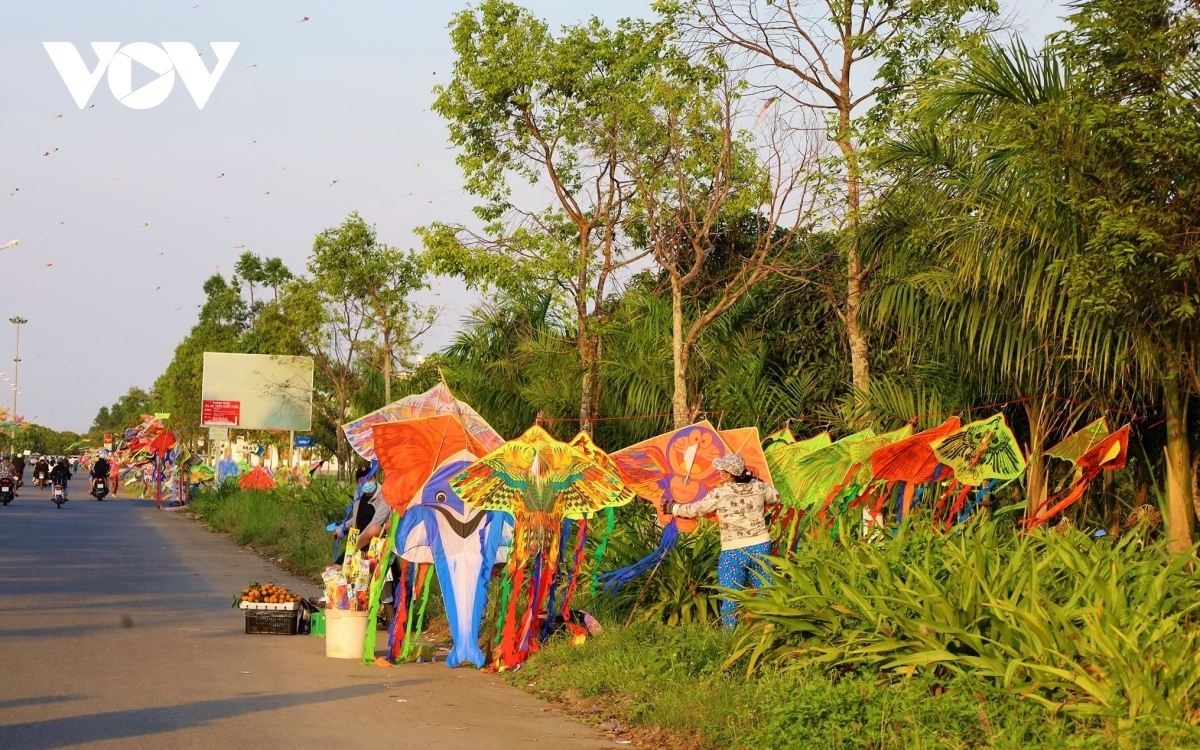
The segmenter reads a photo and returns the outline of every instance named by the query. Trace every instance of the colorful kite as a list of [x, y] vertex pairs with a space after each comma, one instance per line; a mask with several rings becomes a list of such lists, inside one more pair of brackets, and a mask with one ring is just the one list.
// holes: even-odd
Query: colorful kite
[[[624, 483], [637, 495], [648, 500], [660, 511], [665, 501], [685, 504], [701, 500], [713, 488], [721, 483], [720, 472], [711, 465], [713, 461], [729, 452], [720, 435], [706, 420], [666, 433], [613, 453], [611, 457], [617, 468]], [[675, 525], [677, 532], [688, 533], [697, 527], [697, 519], [685, 519], [659, 513], [660, 524]]]
[[452, 456], [464, 450], [474, 455], [482, 455], [488, 451], [462, 424], [455, 415], [444, 414], [436, 416], [408, 419], [371, 425], [372, 449], [384, 471], [383, 497], [393, 509], [403, 512], [423, 485], [430, 479], [436, 469]]
[[769, 485], [774, 486], [769, 463], [766, 458], [757, 427], [747, 427], [718, 431], [729, 452], [738, 454], [744, 459], [748, 471], [760, 480]]
[[1008, 480], [1017, 478], [1025, 471], [1026, 463], [1015, 437], [1007, 425], [1003, 414], [999, 413], [991, 417], [971, 423], [932, 444], [933, 451], [938, 460], [953, 469], [956, 478], [962, 485], [979, 486], [992, 479]]
[[962, 421], [956, 416], [948, 419], [939, 426], [916, 434], [880, 448], [871, 454], [871, 470], [876, 479], [886, 481], [888, 486], [878, 496], [874, 514], [878, 516], [895, 483], [902, 483], [902, 487], [897, 516], [898, 521], [908, 516], [913, 503], [918, 497], [917, 488], [935, 481], [949, 479], [953, 476], [952, 470], [940, 463], [933, 451], [932, 444], [960, 429]]
[[[512, 518], [503, 512], [485, 511], [465, 505], [450, 486], [450, 479], [464, 471], [477, 457], [463, 450], [442, 464], [407, 507], [400, 523], [393, 527], [393, 549], [403, 562], [402, 583], [397, 587], [396, 614], [390, 630], [389, 651], [392, 660], [405, 657], [412, 647], [412, 604], [429, 589], [424, 584], [417, 590], [418, 575], [411, 575], [413, 565], [433, 565], [436, 572], [454, 645], [447, 659], [447, 665], [453, 667], [465, 661], [484, 668], [485, 657], [478, 644], [480, 626], [493, 565], [505, 562], [512, 531]], [[419, 624], [424, 618], [423, 604], [416, 617]], [[413, 582], [412, 591], [406, 592], [408, 580]]]
[[[944, 519], [947, 530], [955, 521], [962, 522], [971, 511], [995, 486], [997, 482], [1017, 479], [1026, 469], [1026, 461], [1001, 412], [991, 417], [967, 424], [955, 432], [933, 443], [931, 447], [938, 460], [953, 470], [955, 479], [939, 499], [934, 510], [935, 523], [939, 518], [946, 501], [958, 491]], [[980, 489], [971, 505], [966, 507], [967, 494], [974, 488]]]
[[[604, 509], [629, 503], [634, 496], [614, 471], [594, 462], [578, 449], [556, 440], [536, 425], [515, 440], [507, 442], [465, 469], [450, 481], [450, 487], [467, 505], [486, 511], [503, 511], [514, 517], [514, 536], [503, 585], [499, 631], [501, 649], [494, 666], [500, 669], [515, 667], [539, 646], [538, 626], [546, 598], [558, 573], [565, 519], [585, 519]], [[525, 589], [525, 568], [533, 561], [528, 593]], [[522, 598], [526, 604], [518, 626], [517, 609]]]
[[[1026, 525], [1033, 528], [1047, 521], [1067, 508], [1081, 497], [1089, 484], [1104, 471], [1122, 468], [1126, 464], [1130, 426], [1126, 425], [1095, 443], [1073, 462], [1080, 472], [1070, 486], [1062, 492], [1045, 500], [1031, 517], [1023, 520]], [[1070, 453], [1059, 451], [1059, 456], [1073, 455], [1076, 446], [1092, 443], [1094, 433], [1093, 429], [1097, 422], [1083, 429], [1090, 432], [1087, 437], [1076, 439], [1081, 433], [1076, 433], [1060, 444], [1054, 450], [1071, 441]]]
[[1044, 452], [1045, 456], [1067, 461], [1073, 465], [1077, 465], [1081, 457], [1109, 436], [1110, 432], [1106, 418], [1101, 417], [1068, 437], [1056, 445]]
[[241, 489], [248, 490], [267, 490], [274, 489], [276, 485], [274, 478], [271, 475], [264, 467], [260, 465], [238, 479], [238, 484]]
[[436, 416], [445, 414], [455, 416], [467, 431], [471, 433], [485, 450], [492, 451], [499, 447], [504, 441], [496, 431], [470, 406], [456, 399], [444, 383], [439, 383], [427, 392], [406, 397], [349, 423], [343, 427], [347, 439], [351, 446], [360, 456], [369, 461], [376, 459], [372, 429], [374, 425], [402, 420]]

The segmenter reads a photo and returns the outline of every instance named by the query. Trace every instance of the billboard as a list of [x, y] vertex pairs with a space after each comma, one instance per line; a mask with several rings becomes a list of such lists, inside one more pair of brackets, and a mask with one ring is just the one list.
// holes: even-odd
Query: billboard
[[204, 352], [203, 360], [201, 427], [213, 427], [307, 431], [311, 429], [313, 374], [312, 357]]

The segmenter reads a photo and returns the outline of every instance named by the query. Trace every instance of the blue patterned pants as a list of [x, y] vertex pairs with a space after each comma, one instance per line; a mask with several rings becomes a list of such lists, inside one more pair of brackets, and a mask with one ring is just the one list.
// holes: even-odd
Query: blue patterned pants
[[[758, 589], [761, 585], [761, 581], [752, 571], [766, 572], [761, 558], [770, 553], [770, 542], [764, 542], [756, 545], [730, 550], [724, 550], [720, 553], [717, 573], [719, 586], [734, 589], [744, 588], [748, 585]], [[723, 626], [728, 629], [736, 627], [736, 614], [734, 602], [728, 599], [722, 599], [721, 614]]]

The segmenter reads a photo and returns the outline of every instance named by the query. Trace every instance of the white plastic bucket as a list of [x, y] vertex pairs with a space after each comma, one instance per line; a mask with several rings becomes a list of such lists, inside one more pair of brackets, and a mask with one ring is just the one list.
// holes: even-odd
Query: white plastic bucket
[[326, 656], [330, 658], [353, 659], [361, 659], [368, 625], [368, 612], [325, 609], [326, 635], [325, 640]]

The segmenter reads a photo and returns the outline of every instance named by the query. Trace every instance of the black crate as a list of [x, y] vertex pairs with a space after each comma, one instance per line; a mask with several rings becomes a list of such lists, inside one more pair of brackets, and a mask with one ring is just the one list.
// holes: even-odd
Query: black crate
[[298, 610], [258, 610], [246, 609], [245, 614], [245, 634], [256, 634], [295, 635], [298, 631]]

